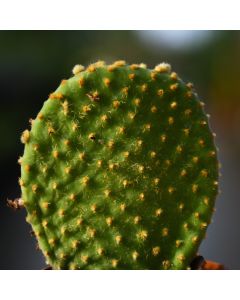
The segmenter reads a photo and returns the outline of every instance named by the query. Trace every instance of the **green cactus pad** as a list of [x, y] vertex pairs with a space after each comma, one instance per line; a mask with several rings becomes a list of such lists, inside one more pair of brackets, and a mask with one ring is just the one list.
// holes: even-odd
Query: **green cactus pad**
[[150, 70], [144, 64], [136, 65], [126, 65], [124, 61], [118, 61], [110, 65], [100, 62], [90, 65], [86, 70], [78, 65], [73, 69], [74, 76], [67, 80], [63, 80], [55, 92], [51, 94], [32, 124], [31, 131], [25, 130], [21, 139], [25, 146], [24, 155], [20, 160], [22, 173], [20, 182], [24, 204], [27, 210], [27, 220], [32, 226], [41, 249], [48, 263], [55, 269], [187, 269], [196, 253], [210, 221], [218, 188], [218, 164], [213, 137], [208, 124], [208, 119], [203, 110], [203, 104], [198, 98], [191, 84], [186, 84], [171, 70], [168, 64], [163, 63]]

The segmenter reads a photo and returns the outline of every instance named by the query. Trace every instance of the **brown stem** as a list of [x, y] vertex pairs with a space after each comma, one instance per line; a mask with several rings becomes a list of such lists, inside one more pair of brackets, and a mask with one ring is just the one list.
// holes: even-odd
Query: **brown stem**
[[52, 267], [49, 265], [48, 265], [42, 270], [52, 270]]
[[196, 256], [190, 265], [191, 269], [194, 270], [224, 270], [224, 265], [211, 261], [207, 260], [204, 259], [203, 256], [197, 255], [199, 256]]
[[211, 261], [205, 261], [202, 267], [202, 270], [224, 270], [224, 265]]

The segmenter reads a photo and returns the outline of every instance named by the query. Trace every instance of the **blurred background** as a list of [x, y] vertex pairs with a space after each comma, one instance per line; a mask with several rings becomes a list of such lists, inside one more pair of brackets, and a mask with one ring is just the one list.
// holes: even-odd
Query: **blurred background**
[[240, 269], [240, 202], [238, 189], [240, 174], [240, 107], [240, 31], [0, 31], [0, 85], [1, 89], [0, 100], [0, 164], [1, 168], [0, 179], [0, 269], [42, 269], [46, 265], [40, 252], [36, 250], [36, 242], [30, 234], [31, 227], [25, 222], [25, 211], [13, 211], [6, 207], [6, 198], [13, 199], [20, 196], [20, 190], [18, 186], [18, 179], [20, 175], [20, 168], [16, 161], [23, 151], [23, 146], [20, 142], [20, 136], [23, 130], [29, 127], [29, 118], [34, 118], [51, 91], [54, 91], [62, 79], [70, 77], [72, 68], [77, 63], [85, 65], [100, 59], [109, 63], [117, 59], [123, 59], [130, 63], [145, 63], [151, 68], [162, 61], [169, 62], [183, 80], [193, 82], [200, 97], [206, 104], [206, 111], [211, 114], [210, 120], [212, 129], [217, 135], [216, 141], [219, 149], [219, 156], [222, 166], [220, 184], [221, 193], [217, 199], [213, 222], [209, 227], [206, 238], [203, 242], [199, 251], [204, 257], [224, 264], [227, 269]]

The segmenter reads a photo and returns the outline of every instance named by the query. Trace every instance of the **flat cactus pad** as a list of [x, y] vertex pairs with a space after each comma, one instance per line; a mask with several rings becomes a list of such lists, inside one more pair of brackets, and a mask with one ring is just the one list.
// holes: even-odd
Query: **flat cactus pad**
[[110, 66], [101, 61], [90, 65], [85, 69], [78, 64], [73, 70], [74, 76], [67, 80], [63, 80], [55, 92], [51, 94], [32, 123], [30, 131], [24, 130], [21, 139], [25, 145], [24, 156], [20, 158], [22, 198], [28, 214], [27, 219], [34, 231], [41, 249], [48, 263], [55, 269], [184, 269], [188, 268], [197, 251], [211, 218], [218, 189], [218, 163], [214, 141], [203, 106], [190, 83], [186, 84], [171, 70], [170, 65], [163, 63], [150, 70], [143, 64], [128, 65], [123, 61], [117, 61]]

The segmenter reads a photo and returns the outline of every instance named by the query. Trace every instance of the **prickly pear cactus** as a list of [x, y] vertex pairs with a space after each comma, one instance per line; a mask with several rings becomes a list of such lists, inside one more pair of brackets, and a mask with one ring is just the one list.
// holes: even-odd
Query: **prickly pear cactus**
[[31, 224], [47, 262], [55, 269], [186, 269], [195, 255], [210, 221], [218, 188], [218, 165], [213, 137], [201, 102], [194, 91], [191, 84], [186, 84], [171, 70], [170, 65], [163, 63], [150, 70], [144, 64], [136, 65], [126, 65], [124, 61], [117, 61], [110, 66], [101, 61], [91, 65], [85, 70], [78, 64], [73, 70], [74, 76], [67, 80], [63, 80], [55, 92], [51, 94], [32, 124], [31, 131], [24, 130], [21, 140], [25, 145], [24, 156], [20, 159], [21, 167], [21, 177], [20, 182], [24, 204], [28, 212], [27, 221]]

